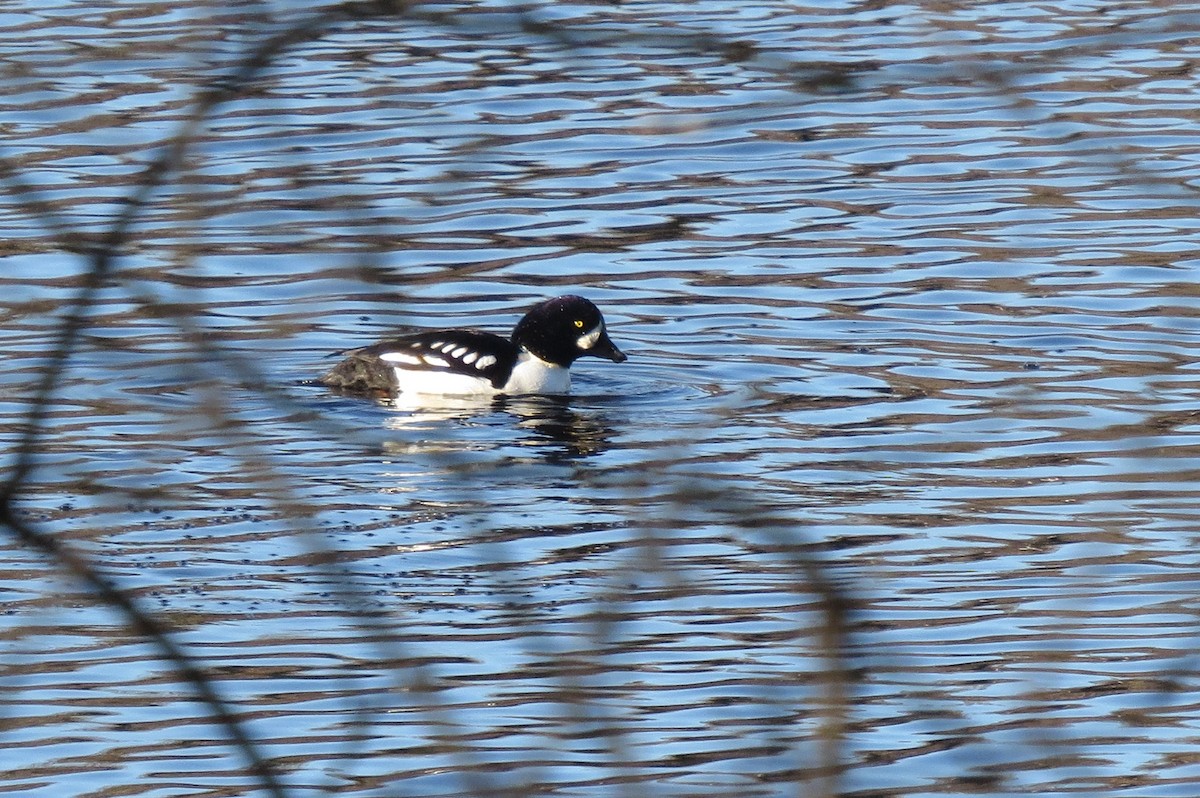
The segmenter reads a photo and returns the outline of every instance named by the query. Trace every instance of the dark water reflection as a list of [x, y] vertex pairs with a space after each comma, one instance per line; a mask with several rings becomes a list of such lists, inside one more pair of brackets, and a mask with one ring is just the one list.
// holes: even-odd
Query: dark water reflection
[[[402, 795], [1044, 795], [1195, 796], [1196, 722], [1197, 366], [1196, 30], [1200, 7], [1133, 2], [1036, 5], [558, 4], [532, 12], [551, 32], [523, 29], [507, 7], [429, 5], [446, 20], [361, 18], [289, 51], [237, 101], [220, 109], [184, 169], [146, 208], [59, 384], [20, 516], [87, 555], [105, 576], [161, 616], [208, 672], [293, 794]], [[0, 13], [4, 156], [43, 205], [4, 200], [0, 311], [5, 352], [0, 434], [11, 452], [41, 368], [86, 265], [76, 253], [108, 228], [192, 94], [277, 23], [263, 6], [240, 12], [153, 3], [105, 12], [61, 2]], [[26, 795], [245, 795], [253, 789], [243, 757], [161, 653], [53, 563], [9, 538], [1, 547], [0, 790]], [[536, 298], [582, 292], [602, 306], [629, 363], [579, 363], [575, 396], [409, 411], [330, 393], [307, 382], [328, 366], [327, 354], [405, 328], [467, 323], [504, 331]]]

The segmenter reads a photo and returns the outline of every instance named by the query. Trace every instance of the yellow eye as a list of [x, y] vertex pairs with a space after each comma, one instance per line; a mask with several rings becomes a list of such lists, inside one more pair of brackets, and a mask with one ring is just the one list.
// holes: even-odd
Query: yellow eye
[[575, 320], [574, 323], [575, 327], [578, 328], [582, 329], [585, 323], [581, 320]]

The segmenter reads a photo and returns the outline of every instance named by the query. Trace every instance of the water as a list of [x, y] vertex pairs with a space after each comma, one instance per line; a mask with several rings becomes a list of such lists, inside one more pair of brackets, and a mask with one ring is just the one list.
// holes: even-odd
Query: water
[[[217, 109], [184, 164], [142, 208], [60, 378], [15, 517], [68, 546], [163, 624], [224, 697], [289, 795], [887, 796], [1077, 794], [1149, 798], [1196, 795], [1196, 406], [1197, 158], [1195, 4], [697, 4], [556, 5], [530, 11], [542, 33], [502, 6], [431, 4], [422, 18], [362, 17], [287, 50], [237, 99]], [[5, 163], [24, 187], [4, 200], [0, 316], [8, 362], [0, 411], [9, 467], [38, 378], [89, 263], [82, 253], [111, 227], [196, 94], [297, 13], [283, 4], [229, 10], [202, 4], [61, 4], [18, 4], [0, 16]], [[0, 791], [36, 796], [266, 795], [237, 746], [163, 652], [57, 562], [10, 535], [1, 545]], [[465, 323], [505, 332], [533, 301], [570, 290], [597, 301], [628, 363], [579, 362], [574, 396], [410, 412], [332, 394], [308, 382], [330, 365], [329, 354], [403, 329]]]

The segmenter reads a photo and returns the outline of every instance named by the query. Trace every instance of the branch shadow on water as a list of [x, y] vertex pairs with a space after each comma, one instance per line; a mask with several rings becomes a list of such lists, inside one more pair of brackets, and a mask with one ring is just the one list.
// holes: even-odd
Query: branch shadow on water
[[[39, 458], [54, 433], [54, 419], [104, 297], [116, 296], [174, 328], [192, 366], [210, 369], [213, 380], [196, 404], [209, 434], [237, 452], [238, 474], [303, 541], [314, 568], [329, 569], [337, 599], [365, 639], [378, 640], [378, 663], [416, 661], [405, 648], [401, 608], [382, 612], [354, 563], [328, 544], [321, 522], [327, 510], [289, 477], [271, 443], [223, 399], [222, 389], [235, 385], [289, 416], [304, 433], [374, 457], [382, 457], [379, 436], [314, 411], [313, 403], [274, 383], [253, 359], [211, 335], [201, 319], [203, 307], [164, 302], [139, 281], [122, 274], [121, 263], [133, 245], [153, 250], [156, 242], [137, 240], [146, 216], [165, 192], [180, 183], [194, 151], [230, 104], [253, 92], [294, 49], [368, 22], [394, 25], [399, 34], [415, 23], [467, 34], [525, 35], [557, 47], [567, 67], [585, 67], [589, 54], [630, 44], [719, 55], [727, 64], [741, 64], [791, 79], [796, 96], [851, 91], [885, 65], [821, 65], [764, 55], [745, 42], [715, 34], [649, 28], [639, 33], [557, 25], [544, 7], [510, 7], [495, 15], [463, 12], [454, 5], [378, 1], [339, 3], [291, 21], [258, 16], [243, 19], [253, 41], [230, 68], [192, 95], [187, 115], [142, 170], [102, 236], [82, 237], [10, 154], [0, 160], [0, 171], [10, 200], [59, 250], [84, 260], [28, 402], [0, 495], [0, 523], [22, 545], [45, 556], [153, 646], [175, 674], [207, 707], [261, 791], [277, 797], [292, 794], [283, 766], [271, 756], [202, 656], [181, 643], [168, 615], [156, 612], [49, 522], [39, 522], [21, 509], [43, 476]], [[786, 670], [736, 683], [736, 691], [756, 683], [758, 699], [779, 709], [778, 717], [753, 727], [764, 736], [745, 746], [796, 754], [793, 769], [776, 769], [773, 778], [807, 796], [838, 796], [847, 764], [846, 743], [854, 699], [855, 668], [849, 657], [855, 592], [835, 578], [797, 522], [752, 501], [739, 485], [681, 475], [673, 466], [686, 455], [608, 471], [593, 470], [588, 461], [605, 432], [587, 428], [585, 444], [562, 447], [550, 465], [570, 470], [575, 485], [606, 494], [629, 534], [600, 548], [612, 562], [600, 568], [570, 620], [577, 634], [563, 643], [554, 609], [529, 599], [529, 585], [543, 578], [504, 537], [504, 519], [489, 513], [467, 515], [482, 578], [511, 605], [532, 670], [562, 705], [560, 740], [600, 740], [616, 786], [630, 796], [674, 765], [686, 771], [695, 760], [638, 762], [639, 736], [621, 699], [628, 685], [614, 682], [613, 674], [640, 679], [650, 672], [657, 638], [632, 634], [653, 612], [666, 612], [677, 627], [662, 634], [675, 641], [689, 612], [712, 613], [711, 599], [690, 580], [708, 567], [726, 567], [670, 533], [702, 527], [714, 550], [748, 548], [770, 552], [780, 565], [773, 582], [795, 600], [779, 612], [795, 623], [790, 635], [780, 632], [781, 662], [810, 664], [802, 675]], [[518, 784], [503, 780], [471, 749], [455, 707], [442, 701], [437, 669], [416, 664], [394, 680], [433, 727], [455, 740], [452, 752], [467, 791], [473, 795], [528, 794], [532, 784], [551, 792], [556, 778], [550, 765]], [[966, 75], [1020, 101], [1012, 80], [1028, 63], [1008, 74], [973, 64]], [[443, 463], [460, 481], [464, 504], [476, 499], [480, 470]], [[1095, 49], [1173, 30], [1164, 27], [1153, 30], [1114, 30], [1090, 44]], [[561, 430], [588, 425], [550, 412], [541, 421], [545, 436], [571, 437]], [[130, 487], [127, 494], [106, 497], [111, 504], [153, 498]], [[479, 158], [489, 143], [484, 139], [460, 152], [464, 159]], [[373, 723], [375, 709], [364, 706], [358, 721], [365, 736]], [[597, 250], [640, 241], [596, 238], [591, 242]], [[651, 233], [667, 237], [684, 228], [667, 225]], [[118, 490], [97, 475], [96, 490]]]

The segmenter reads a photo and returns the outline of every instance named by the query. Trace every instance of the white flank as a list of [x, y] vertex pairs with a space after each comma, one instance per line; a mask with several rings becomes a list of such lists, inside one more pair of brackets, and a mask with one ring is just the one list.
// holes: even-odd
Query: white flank
[[379, 355], [380, 360], [391, 363], [399, 363], [411, 365], [416, 365], [420, 363], [420, 359], [414, 356], [403, 353], [393, 352], [388, 352]]
[[[411, 369], [398, 365], [393, 368], [400, 391], [395, 401], [398, 406], [415, 403], [414, 407], [427, 404], [425, 399], [418, 400], [413, 397], [487, 397], [499, 393], [514, 394], [567, 394], [570, 389], [570, 370], [542, 360], [526, 351], [522, 351], [506, 384], [499, 390], [495, 389], [488, 380], [475, 376], [418, 368]], [[477, 352], [467, 352], [467, 358], [476, 357], [476, 368], [484, 369], [496, 362], [495, 355], [478, 356]], [[428, 365], [450, 365], [440, 358], [424, 355], [422, 359]], [[393, 356], [392, 360], [406, 362]]]
[[[421, 396], [425, 397], [448, 396], [468, 397], [473, 396], [492, 396], [497, 392], [488, 381], [472, 376], [441, 371], [413, 370], [398, 367], [394, 369], [399, 391], [396, 403], [403, 404], [404, 397]], [[427, 404], [424, 400], [417, 404]]]

